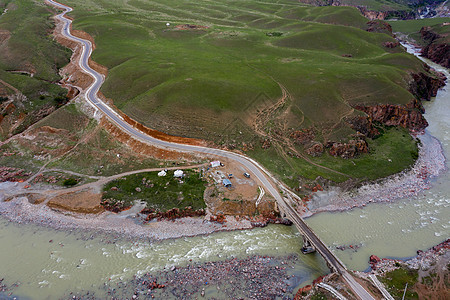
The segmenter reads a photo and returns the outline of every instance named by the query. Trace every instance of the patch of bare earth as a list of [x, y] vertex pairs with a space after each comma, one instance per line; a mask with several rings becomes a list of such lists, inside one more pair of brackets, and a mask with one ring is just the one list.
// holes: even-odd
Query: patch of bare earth
[[55, 208], [80, 213], [99, 213], [104, 211], [103, 206], [101, 206], [101, 202], [102, 194], [97, 192], [93, 189], [88, 188], [88, 189], [65, 193], [61, 193], [54, 197], [50, 199], [47, 203], [48, 207]]
[[[231, 215], [252, 216], [256, 214], [270, 215], [276, 210], [274, 200], [265, 195], [258, 201], [261, 192], [258, 186], [258, 182], [253, 179], [253, 177], [247, 178], [243, 175], [247, 170], [240, 165], [231, 160], [223, 160], [224, 166], [221, 167], [211, 168], [204, 173], [209, 185], [205, 191], [204, 198], [210, 213], [214, 215], [222, 214]], [[224, 179], [228, 179], [232, 182], [232, 187], [226, 187], [222, 184]], [[230, 174], [232, 174], [230, 179]]]

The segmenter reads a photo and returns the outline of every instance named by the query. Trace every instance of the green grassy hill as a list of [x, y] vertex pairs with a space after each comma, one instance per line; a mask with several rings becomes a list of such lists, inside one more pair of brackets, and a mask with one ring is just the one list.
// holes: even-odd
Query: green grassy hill
[[448, 45], [450, 34], [450, 26], [443, 26], [444, 23], [450, 23], [450, 17], [444, 17], [440, 18], [436, 18], [422, 19], [413, 20], [391, 21], [389, 22], [394, 32], [399, 32], [405, 34], [409, 38], [413, 39], [417, 43], [423, 46], [427, 44], [427, 42], [422, 40], [421, 36], [420, 31], [423, 27], [430, 27], [433, 32], [443, 37], [447, 37], [446, 41], [442, 41], [442, 43], [446, 42]]
[[[424, 71], [421, 62], [398, 47], [392, 49], [382, 46], [386, 42], [396, 42], [390, 35], [366, 32], [367, 20], [353, 7], [309, 7], [292, 0], [270, 1], [247, 0], [243, 1], [228, 0], [219, 2], [174, 0], [115, 0], [62, 1], [73, 7], [74, 27], [86, 31], [94, 37], [97, 47], [93, 54], [93, 59], [109, 68], [109, 74], [101, 91], [120, 109], [133, 118], [152, 128], [171, 134], [206, 139], [218, 144], [243, 150], [263, 161], [284, 178], [301, 175], [308, 178], [320, 176], [339, 181], [352, 177], [361, 178], [373, 178], [398, 172], [412, 162], [409, 146], [398, 144], [386, 153], [377, 156], [376, 143], [372, 143], [373, 151], [371, 155], [364, 155], [367, 174], [358, 170], [353, 161], [324, 157], [312, 160], [344, 173], [340, 175], [331, 170], [318, 167], [292, 154], [292, 150], [304, 155], [304, 148], [289, 141], [289, 134], [295, 130], [312, 129], [315, 133], [314, 139], [319, 142], [347, 140], [354, 131], [345, 120], [363, 114], [353, 109], [353, 105], [398, 104], [403, 105], [415, 98], [407, 89], [411, 80], [409, 72]], [[388, 168], [382, 168], [388, 157], [406, 151], [410, 158]], [[392, 137], [416, 147], [408, 135], [392, 133]], [[274, 142], [271, 149], [262, 151], [260, 141], [268, 139]], [[385, 136], [391, 136], [388, 129]]]
[[[26, 0], [0, 0], [0, 11], [4, 14], [0, 15], [0, 79], [7, 84], [0, 83], [0, 96], [3, 100], [0, 104], [2, 115], [0, 119], [0, 140], [5, 139], [10, 134], [14, 134], [22, 131], [45, 115], [47, 111], [51, 111], [53, 107], [57, 107], [62, 97], [66, 95], [68, 91], [53, 83], [61, 80], [57, 70], [69, 62], [71, 52], [55, 42], [50, 34], [54, 25], [51, 18], [54, 13], [50, 8], [40, 1]], [[14, 109], [6, 109], [1, 105], [6, 101], [6, 97], [16, 94], [14, 88], [24, 94], [27, 99], [15, 99], [13, 103]], [[12, 125], [16, 121], [20, 122], [20, 126]]]

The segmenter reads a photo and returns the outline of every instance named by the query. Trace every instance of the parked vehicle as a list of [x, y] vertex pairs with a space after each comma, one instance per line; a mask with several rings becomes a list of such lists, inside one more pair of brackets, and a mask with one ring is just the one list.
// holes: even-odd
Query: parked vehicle
[[243, 174], [245, 176], [243, 177], [250, 178], [250, 174], [246, 172]]

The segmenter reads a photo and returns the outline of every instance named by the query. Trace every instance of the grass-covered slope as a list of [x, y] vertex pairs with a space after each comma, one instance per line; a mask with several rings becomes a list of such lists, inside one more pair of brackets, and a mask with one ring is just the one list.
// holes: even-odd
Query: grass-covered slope
[[404, 35], [403, 37], [414, 42], [422, 47], [422, 55], [436, 63], [448, 68], [450, 67], [450, 17], [438, 18], [390, 22], [391, 25], [394, 31], [399, 32]]
[[[315, 130], [315, 139], [320, 142], [345, 140], [354, 132], [345, 120], [363, 115], [354, 109], [354, 105], [396, 104], [401, 105], [409, 103], [414, 97], [408, 90], [410, 79], [409, 72], [424, 71], [421, 62], [404, 52], [400, 47], [390, 48], [383, 46], [386, 42], [396, 43], [389, 35], [365, 31], [367, 21], [356, 9], [348, 7], [309, 7], [292, 0], [272, 1], [247, 0], [243, 1], [226, 0], [221, 2], [172, 0], [135, 0], [127, 1], [87, 0], [81, 1], [67, 0], [63, 2], [73, 7], [74, 27], [86, 31], [94, 37], [97, 47], [93, 54], [93, 59], [109, 68], [109, 73], [101, 92], [114, 101], [115, 105], [131, 117], [148, 126], [170, 134], [200, 138], [244, 150], [261, 151], [260, 140], [276, 140], [271, 149], [263, 152], [273, 163], [278, 161], [291, 176], [304, 175], [311, 178], [319, 173], [325, 177], [340, 180], [356, 175], [358, 171], [349, 171], [346, 177], [306, 162], [311, 173], [300, 171], [297, 163], [291, 164], [290, 159], [306, 164], [302, 159], [288, 153], [289, 147], [301, 153], [304, 149], [288, 139], [293, 130], [311, 129]], [[353, 168], [353, 162], [341, 160], [344, 171]], [[399, 171], [412, 162], [412, 157], [406, 164], [402, 163], [393, 172]], [[405, 151], [396, 146], [395, 151]]]
[[[421, 28], [425, 26], [433, 26], [440, 25], [444, 23], [450, 23], [450, 17], [442, 17], [438, 18], [434, 18], [422, 19], [411, 20], [391, 21], [387, 21], [392, 27], [393, 32], [400, 32], [407, 35], [414, 34], [418, 34]], [[449, 27], [442, 27], [443, 31]]]
[[[68, 63], [70, 56], [70, 51], [58, 44], [53, 39], [50, 32], [55, 25], [51, 19], [54, 12], [41, 1], [27, 0], [0, 0], [0, 28], [0, 81], [0, 96], [3, 100], [0, 105], [7, 101], [6, 96], [15, 96], [13, 105], [8, 108], [2, 107], [2, 116], [0, 120], [0, 140], [5, 138], [10, 134], [20, 132], [43, 116], [54, 107], [58, 106], [62, 102], [67, 91], [53, 83], [59, 81], [58, 69]], [[27, 98], [16, 96], [17, 90]]]

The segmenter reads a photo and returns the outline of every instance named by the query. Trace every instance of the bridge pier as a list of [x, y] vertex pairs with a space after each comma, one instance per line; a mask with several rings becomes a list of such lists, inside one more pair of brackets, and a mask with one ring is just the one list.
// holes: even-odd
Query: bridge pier
[[303, 248], [302, 246], [301, 250], [303, 254], [307, 254], [312, 253], [316, 251], [315, 249], [305, 235], [302, 235], [303, 239]]

